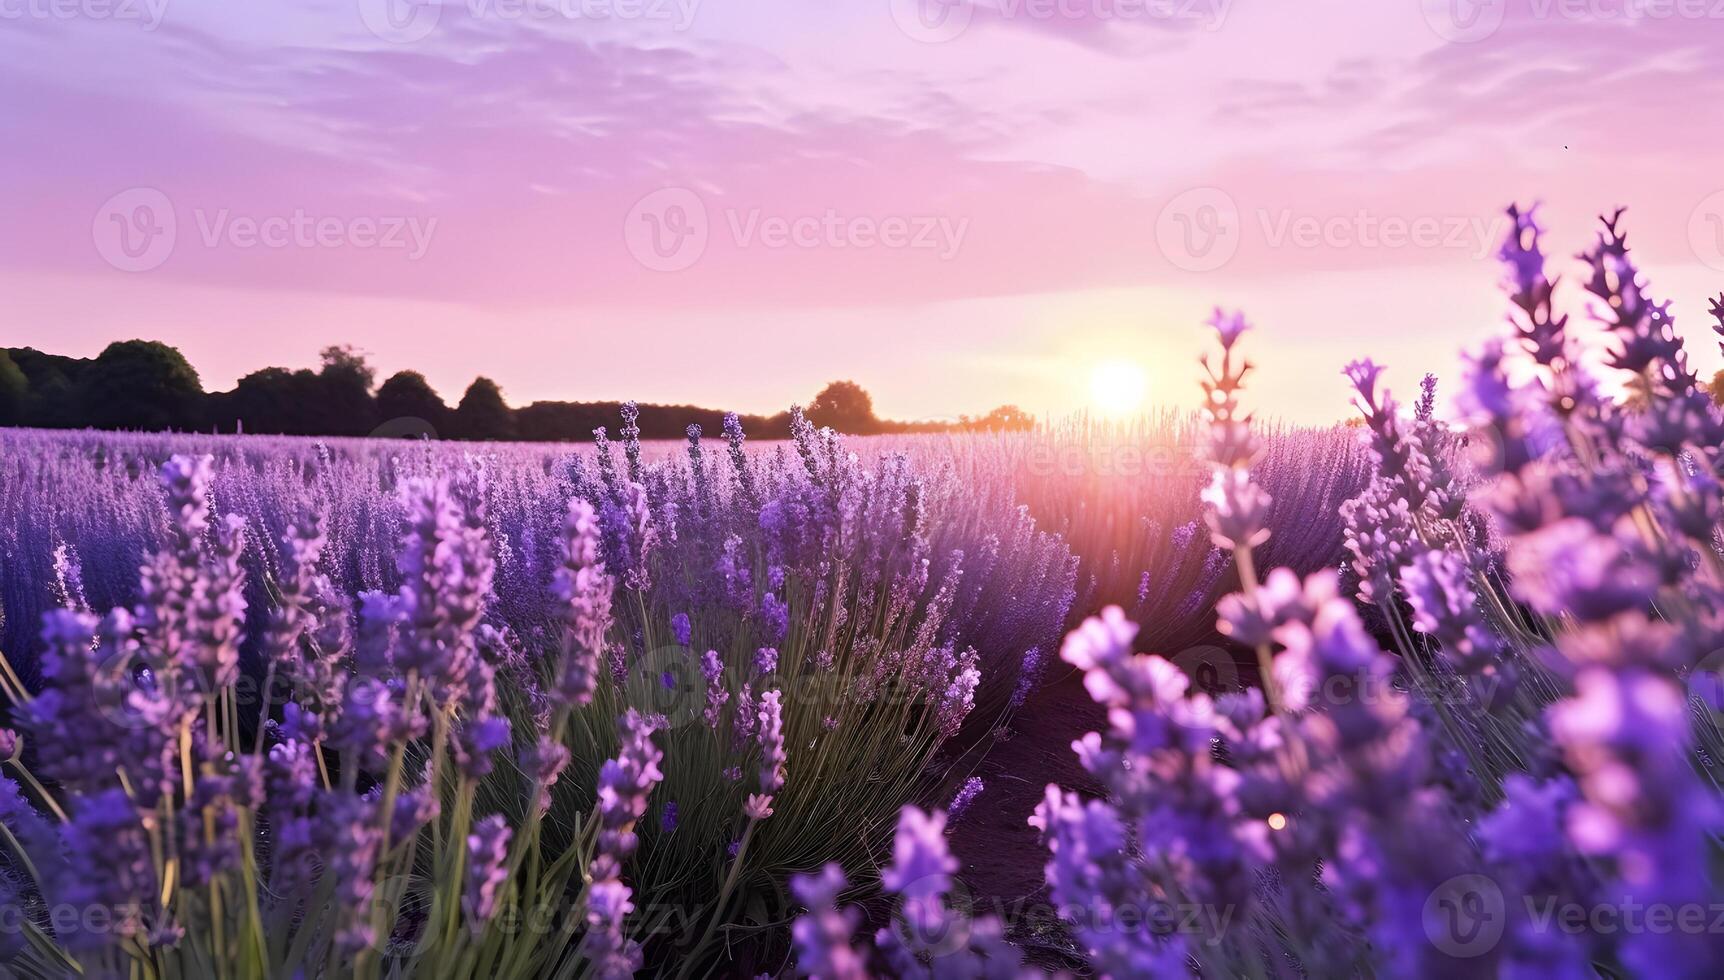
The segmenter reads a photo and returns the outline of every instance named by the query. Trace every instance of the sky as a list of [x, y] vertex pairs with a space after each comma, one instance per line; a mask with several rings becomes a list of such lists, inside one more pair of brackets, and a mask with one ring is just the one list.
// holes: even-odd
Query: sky
[[110, 341], [142, 336], [180, 346], [213, 391], [262, 366], [310, 367], [327, 344], [357, 345], [383, 373], [417, 368], [452, 402], [477, 373], [496, 379], [511, 402], [630, 398], [768, 413], [808, 399], [828, 380], [854, 378], [890, 418], [949, 418], [1010, 402], [1049, 417], [1119, 402], [1092, 380], [1135, 376], [1150, 402], [1194, 405], [1204, 320], [1215, 305], [1247, 312], [1259, 411], [1297, 421], [1330, 422], [1350, 412], [1342, 365], [1364, 355], [1389, 365], [1388, 384], [1409, 401], [1426, 370], [1453, 382], [1462, 354], [1501, 330], [1505, 308], [1494, 253], [1509, 202], [1541, 202], [1556, 271], [1571, 273], [1599, 212], [1627, 204], [1630, 241], [1706, 375], [1721, 365], [1704, 304], [1724, 278], [1724, 3], [1713, 0], [665, 0], [0, 0], [0, 343], [91, 357]]

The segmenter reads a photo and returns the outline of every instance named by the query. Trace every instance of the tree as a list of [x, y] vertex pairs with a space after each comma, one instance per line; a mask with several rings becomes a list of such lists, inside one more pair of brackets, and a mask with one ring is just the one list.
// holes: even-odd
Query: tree
[[100, 428], [154, 431], [191, 428], [200, 420], [203, 391], [199, 376], [177, 349], [156, 341], [132, 340], [110, 344], [84, 372], [79, 389], [84, 424]]
[[515, 420], [512, 412], [504, 401], [500, 389], [494, 381], [481, 376], [475, 379], [465, 392], [455, 412], [455, 432], [461, 438], [475, 440], [503, 440], [512, 438], [515, 433]]
[[985, 416], [972, 422], [975, 428], [993, 431], [1025, 430], [1034, 427], [1034, 416], [1024, 411], [1015, 405], [1004, 405], [994, 409]]
[[852, 434], [865, 434], [879, 430], [879, 421], [875, 416], [871, 398], [866, 391], [854, 382], [846, 380], [831, 382], [818, 394], [806, 411], [807, 419], [817, 426], [828, 427], [840, 432]]
[[23, 410], [23, 424], [47, 428], [67, 428], [85, 425], [78, 399], [78, 382], [92, 361], [49, 354], [30, 348], [12, 348], [7, 350], [9, 357], [22, 373], [27, 383], [27, 395]]
[[369, 392], [375, 384], [375, 371], [368, 363], [363, 352], [350, 345], [333, 345], [323, 349], [320, 353], [322, 376], [350, 380], [359, 387]]
[[386, 379], [378, 390], [376, 397], [377, 414], [383, 426], [390, 426], [399, 422], [416, 419], [426, 424], [434, 434], [448, 428], [450, 412], [446, 404], [421, 373], [413, 371], [401, 371]]
[[377, 407], [372, 395], [376, 374], [359, 351], [349, 346], [330, 346], [321, 351], [322, 367], [316, 377], [316, 398], [310, 407], [320, 434], [360, 436], [369, 434], [377, 426]]
[[0, 350], [0, 425], [23, 425], [26, 403], [29, 393], [28, 379], [6, 350]]
[[308, 370], [292, 371], [272, 366], [241, 377], [232, 392], [211, 396], [210, 422], [223, 431], [242, 431], [261, 434], [315, 435], [322, 420], [316, 405], [320, 395], [317, 375]]

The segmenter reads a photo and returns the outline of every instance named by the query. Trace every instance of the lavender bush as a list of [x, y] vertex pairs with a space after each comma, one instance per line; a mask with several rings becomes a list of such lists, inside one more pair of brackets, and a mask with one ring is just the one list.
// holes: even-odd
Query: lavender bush
[[[996, 493], [1026, 508], [1039, 524], [1064, 538], [1080, 558], [1076, 610], [1089, 610], [1118, 604], [1146, 626], [1145, 640], [1174, 647], [1194, 642], [1212, 632], [1214, 603], [1238, 583], [1231, 553], [1215, 547], [1204, 530], [1199, 494], [1208, 476], [1203, 454], [1205, 428], [1197, 414], [1164, 410], [1124, 422], [1081, 418], [1030, 430], [919, 440], [886, 439], [923, 459], [950, 465], [957, 482], [977, 493]], [[1279, 532], [1264, 547], [1263, 561], [1308, 572], [1335, 565], [1343, 554], [1344, 530], [1338, 508], [1361, 490], [1369, 477], [1369, 454], [1346, 427], [1312, 428], [1273, 424], [1263, 432], [1264, 454], [1256, 469], [1271, 498], [1269, 521]]]
[[[3, 679], [22, 737], [8, 736], [6, 889], [16, 961], [40, 972], [373, 975], [433, 969], [440, 975], [625, 976], [641, 969], [702, 971], [787, 950], [785, 878], [828, 861], [863, 869], [910, 798], [949, 792], [938, 772], [1005, 717], [1026, 651], [1050, 647], [1071, 603], [1072, 562], [1063, 544], [1013, 508], [990, 519], [961, 510], [989, 505], [924, 482], [900, 454], [865, 464], [834, 436], [799, 421], [795, 443], [751, 454], [733, 424], [720, 462], [692, 428], [682, 453], [650, 452], [627, 432], [592, 455], [451, 458], [427, 447], [319, 446], [314, 455], [207, 455], [171, 454], [153, 487], [144, 461], [180, 439], [11, 434], [37, 461], [7, 484], [8, 545], [23, 554], [33, 542], [53, 558], [7, 576], [9, 610], [51, 598], [37, 641]], [[93, 556], [141, 568], [132, 585], [91, 573]], [[27, 491], [62, 485], [42, 522]], [[97, 925], [55, 917], [62, 909], [103, 910]]]
[[[1719, 412], [1690, 373], [1667, 306], [1650, 301], [1613, 215], [1583, 260], [1610, 351], [1602, 377], [1587, 369], [1552, 300], [1534, 216], [1514, 209], [1514, 233], [1503, 249], [1525, 382], [1508, 381], [1509, 344], [1491, 344], [1474, 363], [1462, 402], [1471, 427], [1453, 431], [1433, 420], [1433, 381], [1409, 418], [1381, 385], [1379, 368], [1365, 360], [1346, 368], [1367, 425], [1376, 474], [1345, 515], [1358, 599], [1382, 615], [1389, 651], [1370, 634], [1333, 572], [1253, 574], [1253, 550], [1270, 535], [1268, 498], [1253, 473], [1262, 446], [1235, 408], [1247, 366], [1237, 355], [1243, 319], [1217, 315], [1221, 354], [1206, 383], [1213, 479], [1205, 495], [1213, 540], [1235, 554], [1243, 588], [1219, 606], [1220, 629], [1259, 653], [1263, 685], [1213, 698], [1163, 658], [1132, 653], [1136, 626], [1114, 608], [1070, 635], [1062, 651], [1109, 713], [1110, 728], [1073, 746], [1108, 798], [1087, 803], [1052, 786], [1034, 821], [1053, 854], [1046, 874], [1056, 902], [1091, 913], [1073, 923], [1074, 939], [1099, 974], [1291, 975], [1716, 976], [1724, 958], [1715, 918], [1718, 811], [1715, 705], [1690, 699], [1688, 687], [1713, 695], [1720, 642]], [[1095, 912], [1170, 906], [1226, 910], [1190, 920], [1226, 929], [1130, 930]], [[1605, 379], [1625, 388], [1620, 401], [1602, 395]]]

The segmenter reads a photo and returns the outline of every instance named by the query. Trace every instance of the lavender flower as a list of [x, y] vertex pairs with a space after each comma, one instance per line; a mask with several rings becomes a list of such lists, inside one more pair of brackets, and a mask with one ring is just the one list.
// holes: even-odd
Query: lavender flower
[[611, 618], [612, 583], [600, 558], [600, 536], [592, 507], [577, 497], [569, 502], [565, 529], [563, 565], [557, 570], [553, 588], [563, 607], [562, 653], [558, 669], [557, 694], [571, 705], [582, 706], [592, 702]]
[[513, 832], [501, 815], [493, 815], [478, 822], [467, 839], [468, 869], [466, 901], [470, 927], [477, 936], [494, 917], [499, 909], [500, 891], [508, 876], [506, 864], [510, 840]]
[[773, 796], [783, 787], [787, 761], [782, 722], [781, 693], [777, 690], [769, 690], [762, 695], [759, 708], [757, 733], [761, 748], [760, 787], [764, 801], [757, 809], [769, 808]]
[[838, 865], [829, 863], [816, 875], [794, 875], [791, 880], [792, 894], [808, 911], [797, 918], [792, 929], [798, 974], [823, 980], [865, 980], [869, 976], [864, 957], [852, 950], [852, 937], [861, 916], [855, 909], [837, 908], [837, 897], [849, 884]]
[[753, 668], [756, 676], [763, 676], [771, 674], [778, 668], [778, 650], [771, 647], [760, 647], [756, 652], [753, 662]]
[[955, 795], [947, 808], [948, 820], [953, 823], [959, 822], [970, 806], [981, 793], [984, 787], [984, 783], [981, 777], [972, 776], [967, 778]]
[[597, 851], [589, 869], [592, 883], [588, 891], [587, 912], [588, 929], [581, 948], [601, 977], [630, 977], [641, 965], [641, 948], [624, 933], [624, 919], [633, 909], [631, 889], [621, 881], [622, 864], [636, 848], [635, 823], [646, 813], [651, 793], [664, 776], [659, 767], [663, 755], [652, 742], [653, 724], [631, 708], [619, 720], [619, 748], [617, 757], [604, 763], [599, 775], [598, 804], [600, 824]]

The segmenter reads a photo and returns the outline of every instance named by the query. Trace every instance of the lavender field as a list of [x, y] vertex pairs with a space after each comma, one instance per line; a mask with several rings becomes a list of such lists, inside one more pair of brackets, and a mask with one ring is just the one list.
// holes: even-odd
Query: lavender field
[[[1724, 419], [1612, 218], [1579, 262], [1548, 261], [1532, 211], [1512, 210], [1502, 259], [1511, 324], [1456, 377], [1399, 402], [1369, 359], [1337, 366], [1333, 384], [1353, 388], [1359, 423], [1316, 429], [1249, 417], [1239, 399], [1258, 376], [1245, 316], [1222, 311], [1190, 340], [1205, 378], [1181, 409], [1124, 421], [1080, 420], [1012, 431], [844, 437], [792, 411], [790, 440], [750, 439], [735, 415], [718, 431], [642, 443], [633, 403], [590, 445], [0, 429], [0, 759], [0, 977], [787, 977], [1718, 977], [1723, 970], [1718, 721], [1724, 709]], [[989, 895], [962, 875], [952, 844], [984, 809], [1009, 815], [1033, 854], [1034, 895]], [[1025, 744], [1076, 756], [1080, 781], [1016, 767], [1007, 786], [986, 763]], [[1092, 711], [1080, 721], [1034, 710], [1078, 686]], [[1587, 294], [1572, 318], [1552, 300], [1559, 265]], [[1024, 853], [991, 836], [978, 849]]]

